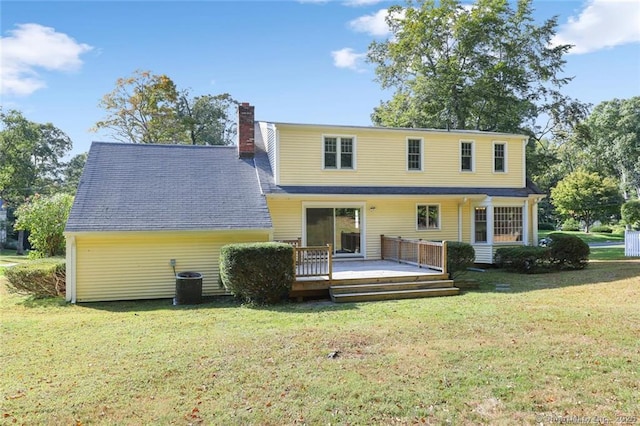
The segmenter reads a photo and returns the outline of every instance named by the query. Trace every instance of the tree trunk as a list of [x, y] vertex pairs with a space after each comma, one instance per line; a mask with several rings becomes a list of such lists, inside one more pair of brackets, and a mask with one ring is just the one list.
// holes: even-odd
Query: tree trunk
[[19, 229], [18, 233], [18, 237], [16, 255], [24, 255], [24, 231]]

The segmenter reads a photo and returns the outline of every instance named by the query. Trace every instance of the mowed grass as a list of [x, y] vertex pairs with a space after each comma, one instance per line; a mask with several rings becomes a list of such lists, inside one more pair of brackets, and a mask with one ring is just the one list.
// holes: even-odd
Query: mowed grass
[[[59, 299], [39, 300], [4, 294], [2, 298], [1, 419], [9, 424], [249, 424], [272, 425], [303, 424], [546, 424], [570, 416], [598, 416], [614, 423], [619, 416], [640, 417], [640, 260], [615, 262], [595, 262], [582, 271], [525, 276], [493, 270], [468, 274], [480, 282], [480, 290], [454, 297], [353, 304], [307, 303], [257, 309], [239, 306], [231, 301], [216, 301], [193, 307], [173, 307], [168, 300], [70, 305]], [[495, 284], [510, 284], [510, 292], [495, 292]]]
[[539, 238], [543, 238], [547, 237], [551, 233], [559, 233], [577, 236], [587, 243], [589, 244], [594, 243], [619, 243], [624, 244], [625, 237], [624, 234], [601, 233], [597, 233], [589, 232], [591, 233], [568, 231], [538, 231]]

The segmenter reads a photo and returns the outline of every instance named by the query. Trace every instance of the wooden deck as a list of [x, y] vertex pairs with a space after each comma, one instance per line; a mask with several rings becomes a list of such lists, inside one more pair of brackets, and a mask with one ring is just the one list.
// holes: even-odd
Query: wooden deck
[[301, 298], [301, 297], [316, 296], [320, 297], [327, 296], [330, 287], [361, 285], [411, 283], [420, 283], [447, 280], [448, 276], [439, 271], [386, 260], [334, 260], [332, 279], [327, 276], [315, 277], [298, 277], [292, 287], [291, 296]]
[[325, 297], [329, 295], [334, 302], [348, 302], [456, 295], [460, 289], [453, 287], [453, 281], [449, 279], [446, 267], [447, 242], [417, 240], [381, 235], [381, 254], [382, 260], [342, 259], [334, 257], [332, 246], [301, 247], [301, 239], [283, 241], [294, 246], [294, 262], [296, 270], [296, 280], [290, 293], [291, 297], [301, 300], [305, 297]]

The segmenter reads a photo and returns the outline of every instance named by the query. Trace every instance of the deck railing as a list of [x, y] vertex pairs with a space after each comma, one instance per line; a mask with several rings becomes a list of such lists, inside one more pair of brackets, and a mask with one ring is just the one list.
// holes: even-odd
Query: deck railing
[[332, 257], [333, 249], [331, 245], [319, 246], [306, 247], [294, 246], [294, 262], [296, 270], [296, 277], [306, 277], [327, 276], [331, 281], [333, 272]]
[[443, 273], [447, 273], [446, 266], [447, 250], [446, 241], [439, 242], [411, 239], [407, 239], [400, 237], [389, 237], [381, 234], [381, 259], [394, 260], [400, 263], [405, 263], [441, 271]]

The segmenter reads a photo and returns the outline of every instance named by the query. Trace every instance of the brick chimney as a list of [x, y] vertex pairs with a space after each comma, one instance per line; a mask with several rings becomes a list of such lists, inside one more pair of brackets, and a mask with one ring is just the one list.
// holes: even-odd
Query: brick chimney
[[241, 103], [238, 107], [238, 154], [240, 158], [253, 158], [255, 151], [254, 111], [254, 106], [252, 106], [248, 103]]

